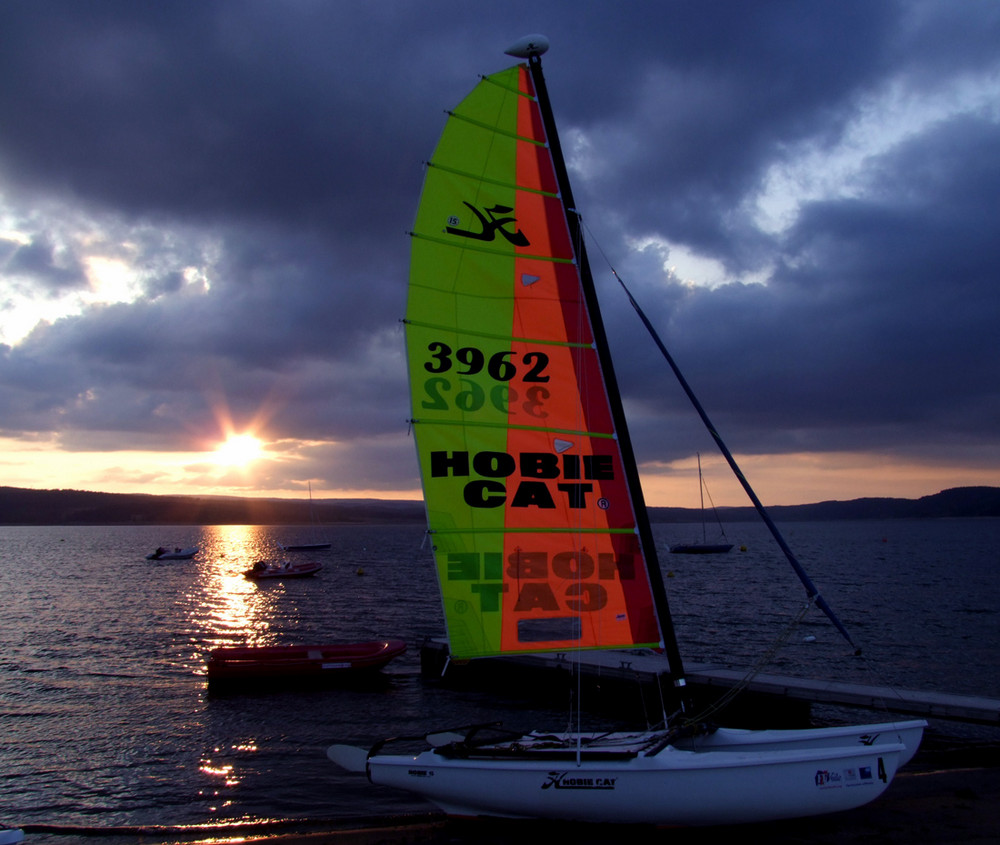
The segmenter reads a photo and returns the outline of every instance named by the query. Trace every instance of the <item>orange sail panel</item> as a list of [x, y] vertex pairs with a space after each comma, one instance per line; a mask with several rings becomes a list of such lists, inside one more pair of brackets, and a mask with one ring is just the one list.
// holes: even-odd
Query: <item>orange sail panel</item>
[[452, 656], [459, 658], [556, 649], [659, 645], [660, 635], [627, 483], [553, 165], [528, 70], [517, 66], [483, 79], [450, 116], [428, 170], [412, 240], [411, 273], [406, 323], [413, 423]]

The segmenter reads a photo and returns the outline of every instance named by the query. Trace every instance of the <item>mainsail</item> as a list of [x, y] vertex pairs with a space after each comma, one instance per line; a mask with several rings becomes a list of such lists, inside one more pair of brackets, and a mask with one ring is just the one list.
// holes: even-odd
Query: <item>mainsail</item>
[[641, 530], [645, 514], [634, 478], [622, 453], [622, 421], [609, 403], [606, 369], [595, 347], [595, 328], [581, 283], [579, 247], [573, 242], [560, 181], [529, 66], [519, 65], [483, 79], [450, 115], [427, 172], [412, 240], [411, 272], [406, 322], [413, 424], [452, 657], [460, 658], [572, 648], [655, 646], [663, 644], [651, 580], [660, 577], [652, 547]]

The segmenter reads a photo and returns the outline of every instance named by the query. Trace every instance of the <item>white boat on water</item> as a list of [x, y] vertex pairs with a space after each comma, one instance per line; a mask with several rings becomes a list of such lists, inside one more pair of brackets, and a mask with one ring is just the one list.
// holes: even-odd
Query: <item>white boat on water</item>
[[246, 578], [254, 580], [284, 579], [310, 577], [314, 575], [322, 569], [322, 564], [315, 561], [292, 562], [288, 561], [271, 561], [259, 560], [251, 568], [243, 573]]
[[[572, 195], [541, 71], [546, 39], [531, 35], [507, 51], [527, 62], [484, 78], [451, 114], [428, 171], [413, 235], [407, 334], [414, 431], [452, 658], [469, 659], [504, 654], [610, 648], [663, 648], [677, 699], [667, 702], [668, 727], [638, 732], [498, 734], [482, 725], [425, 735], [419, 749], [391, 752], [386, 739], [369, 748], [331, 745], [327, 756], [349, 770], [364, 772], [373, 783], [410, 790], [453, 814], [672, 825], [730, 824], [820, 814], [857, 807], [878, 797], [919, 747], [924, 721], [782, 731], [738, 731], [704, 725], [688, 712], [684, 673]], [[783, 542], [779, 541], [810, 597], [850, 639]]]

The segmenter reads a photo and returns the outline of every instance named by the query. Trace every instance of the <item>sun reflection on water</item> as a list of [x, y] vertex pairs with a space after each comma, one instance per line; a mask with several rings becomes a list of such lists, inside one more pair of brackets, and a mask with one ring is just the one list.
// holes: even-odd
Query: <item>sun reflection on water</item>
[[238, 785], [239, 779], [233, 776], [234, 766], [230, 764], [223, 764], [217, 765], [213, 764], [211, 760], [202, 760], [200, 767], [200, 771], [209, 776], [222, 778], [225, 786], [233, 786]]
[[264, 527], [243, 525], [208, 526], [204, 529], [198, 581], [192, 588], [196, 594], [188, 597], [188, 614], [201, 643], [208, 649], [228, 645], [265, 645], [273, 643], [272, 623], [275, 607], [283, 591], [281, 585], [274, 585], [275, 589], [262, 589], [242, 574], [258, 560], [273, 557], [277, 548]]

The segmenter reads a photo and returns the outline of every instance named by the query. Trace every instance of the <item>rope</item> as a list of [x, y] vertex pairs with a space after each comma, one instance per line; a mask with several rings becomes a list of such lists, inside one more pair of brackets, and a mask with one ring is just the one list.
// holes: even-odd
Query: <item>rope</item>
[[721, 711], [749, 686], [750, 682], [770, 663], [778, 652], [789, 640], [813, 605], [813, 601], [808, 601], [777, 636], [767, 650], [747, 672], [742, 679], [735, 684], [724, 694], [699, 714], [685, 719], [683, 725], [688, 726], [707, 721], [713, 716]]

